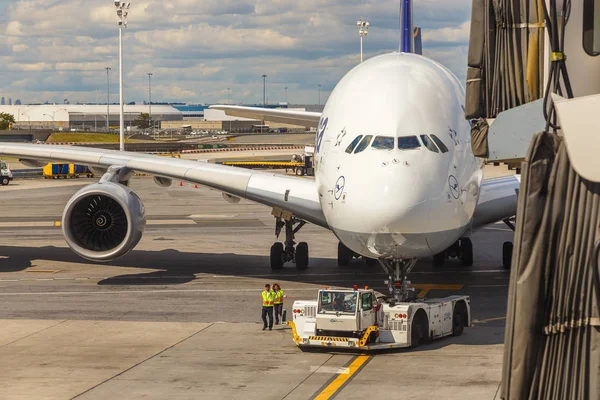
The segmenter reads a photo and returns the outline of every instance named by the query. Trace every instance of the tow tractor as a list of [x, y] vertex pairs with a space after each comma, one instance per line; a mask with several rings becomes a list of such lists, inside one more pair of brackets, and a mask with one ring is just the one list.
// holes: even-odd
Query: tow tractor
[[360, 289], [355, 285], [353, 289], [335, 289], [326, 287], [318, 292], [317, 300], [303, 301], [295, 301], [293, 305], [293, 320], [288, 323], [292, 329], [294, 342], [302, 349], [314, 347], [323, 348], [344, 348], [362, 350], [377, 350], [394, 348], [415, 347], [424, 342], [451, 335], [460, 336], [463, 332], [464, 328], [470, 326], [471, 314], [469, 296], [457, 295], [437, 299], [389, 300], [377, 297], [375, 291], [368, 288]]

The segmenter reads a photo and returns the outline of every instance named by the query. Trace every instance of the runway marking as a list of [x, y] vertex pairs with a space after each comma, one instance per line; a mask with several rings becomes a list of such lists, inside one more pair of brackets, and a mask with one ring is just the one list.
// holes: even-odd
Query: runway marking
[[465, 286], [461, 284], [412, 284], [408, 286], [416, 289], [420, 289], [420, 291], [416, 298], [423, 298], [427, 295], [430, 290], [453, 290], [455, 291], [460, 290]]
[[[311, 400], [325, 400], [332, 399], [338, 395], [362, 369], [366, 366], [373, 356], [369, 355], [358, 355], [353, 358], [348, 366], [342, 373], [336, 375], [321, 388], [311, 398]], [[349, 372], [344, 372], [347, 369]]]
[[32, 270], [28, 269], [24, 272], [31, 273], [49, 273], [54, 274], [59, 272], [62, 270]]
[[482, 320], [477, 320], [477, 319], [472, 321], [472, 323], [485, 323], [500, 320], [505, 320], [506, 318], [506, 316], [501, 316], [503, 317], [498, 317], [490, 318]]

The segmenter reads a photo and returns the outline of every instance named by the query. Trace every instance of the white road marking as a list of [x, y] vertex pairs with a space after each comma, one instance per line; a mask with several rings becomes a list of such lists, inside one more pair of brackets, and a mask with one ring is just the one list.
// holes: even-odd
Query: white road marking
[[345, 375], [349, 374], [350, 372], [349, 368], [345, 367], [337, 367], [315, 366], [310, 366], [310, 372], [323, 373], [338, 375], [344, 374]]

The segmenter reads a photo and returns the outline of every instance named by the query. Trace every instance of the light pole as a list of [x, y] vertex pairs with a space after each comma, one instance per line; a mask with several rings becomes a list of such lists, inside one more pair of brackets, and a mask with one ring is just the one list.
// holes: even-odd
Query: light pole
[[107, 105], [106, 124], [106, 128], [107, 134], [109, 131], [109, 113], [110, 93], [109, 76], [109, 72], [111, 69], [110, 67], [106, 67], [107, 79]]
[[360, 40], [360, 61], [362, 64], [363, 60], [363, 37], [368, 35], [368, 30], [370, 25], [369, 22], [365, 21], [361, 20], [357, 21], [357, 26], [359, 30]]
[[119, 80], [120, 102], [120, 150], [124, 152], [124, 113], [123, 90], [123, 57], [122, 34], [123, 27], [127, 27], [127, 20], [130, 4], [131, 3], [115, 0], [114, 3], [116, 7], [116, 12], [118, 20], [119, 34]]
[[[228, 94], [228, 105], [232, 104], [231, 103], [231, 88], [227, 88]], [[230, 116], [229, 118], [229, 132], [231, 135], [232, 125], [232, 121]]]
[[151, 78], [153, 75], [153, 73], [148, 73], [149, 81], [149, 125], [152, 120], [151, 107], [151, 98]]
[[289, 105], [288, 100], [288, 88], [287, 86], [283, 89], [285, 89], [285, 93], [286, 105]]
[[318, 87], [318, 105], [321, 105], [321, 101], [320, 97], [321, 93], [321, 86], [323, 85], [319, 84], [317, 85]]
[[263, 80], [263, 105], [266, 109], [266, 79], [267, 75], [263, 74], [262, 76]]

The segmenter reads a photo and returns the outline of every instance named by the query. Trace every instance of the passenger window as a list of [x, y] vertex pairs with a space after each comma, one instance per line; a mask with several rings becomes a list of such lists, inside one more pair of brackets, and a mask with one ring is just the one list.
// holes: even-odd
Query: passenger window
[[373, 307], [371, 293], [363, 293], [361, 297], [361, 307], [363, 311], [371, 310]]
[[368, 135], [366, 136], [365, 136], [356, 148], [356, 149], [354, 153], [355, 154], [359, 153], [365, 150], [369, 145], [373, 137], [372, 135]]
[[430, 138], [426, 135], [420, 135], [421, 139], [426, 147], [431, 151], [436, 153], [440, 153], [438, 149]]
[[376, 136], [371, 146], [372, 148], [379, 149], [391, 150], [394, 149], [394, 137], [378, 136]]
[[398, 140], [398, 148], [401, 150], [405, 150], [416, 149], [421, 147], [421, 145], [417, 137], [415, 136], [408, 136], [406, 137], [399, 137]]
[[583, 46], [586, 53], [591, 56], [596, 56], [600, 54], [600, 0], [583, 0]]
[[447, 147], [436, 135], [430, 134], [431, 138], [437, 145], [443, 154], [449, 151]]
[[361, 139], [362, 139], [363, 135], [359, 135], [352, 141], [345, 151], [350, 154], [354, 149]]

